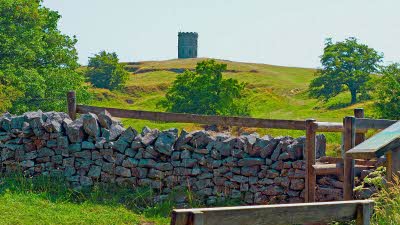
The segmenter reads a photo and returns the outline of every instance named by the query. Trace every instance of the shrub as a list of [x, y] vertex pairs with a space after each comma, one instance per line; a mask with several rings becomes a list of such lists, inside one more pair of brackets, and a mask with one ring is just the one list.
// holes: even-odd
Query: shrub
[[117, 55], [115, 52], [109, 53], [105, 51], [101, 51], [100, 53], [95, 55], [95, 56], [90, 58], [88, 66], [87, 75], [90, 79], [91, 83], [96, 87], [100, 88], [104, 88], [112, 90], [121, 89], [125, 84], [129, 77], [129, 73], [124, 69], [123, 65], [119, 64], [119, 60]]
[[190, 113], [210, 115], [248, 115], [249, 113], [248, 104], [245, 99], [244, 88], [245, 90], [245, 83], [240, 83], [234, 79], [224, 79], [221, 74], [226, 70], [227, 66], [226, 64], [217, 63], [215, 60], [205, 60], [197, 64], [195, 71], [186, 71], [182, 74], [178, 75], [172, 86], [167, 90], [166, 99], [160, 103], [169, 111], [183, 113]]

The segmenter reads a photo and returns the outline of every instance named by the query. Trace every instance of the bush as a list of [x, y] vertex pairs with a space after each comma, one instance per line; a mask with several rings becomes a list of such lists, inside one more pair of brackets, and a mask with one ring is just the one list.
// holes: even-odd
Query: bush
[[214, 60], [205, 60], [197, 64], [195, 71], [186, 71], [182, 74], [178, 75], [172, 86], [167, 90], [166, 99], [160, 103], [169, 111], [183, 113], [189, 113], [211, 115], [249, 115], [248, 103], [245, 100], [245, 96], [244, 91], [245, 87], [245, 83], [240, 83], [234, 79], [224, 79], [222, 76], [222, 72], [226, 71], [227, 65], [218, 63]]
[[90, 79], [91, 83], [96, 87], [100, 88], [104, 88], [112, 90], [121, 89], [125, 84], [129, 77], [129, 73], [124, 69], [123, 65], [119, 64], [119, 60], [117, 55], [115, 52], [111, 53], [107, 53], [106, 51], [101, 51], [100, 53], [95, 55], [95, 56], [90, 58], [88, 66], [87, 75]]
[[391, 119], [400, 120], [400, 63], [396, 63], [388, 66], [383, 69], [382, 72], [383, 75], [378, 84], [376, 90], [376, 99], [375, 108], [379, 116], [383, 118]]

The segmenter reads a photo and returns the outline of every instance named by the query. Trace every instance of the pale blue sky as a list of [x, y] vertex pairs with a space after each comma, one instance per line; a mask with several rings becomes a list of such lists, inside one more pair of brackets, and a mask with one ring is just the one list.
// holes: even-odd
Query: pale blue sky
[[122, 61], [162, 60], [177, 58], [177, 31], [195, 31], [199, 33], [199, 56], [225, 59], [237, 61], [254, 62], [280, 65], [306, 67], [318, 67], [325, 38], [332, 37], [336, 40], [342, 40], [347, 37], [354, 36], [375, 49], [384, 53], [386, 62], [400, 62], [400, 0], [249, 0], [121, 0], [44, 0], [44, 5], [61, 13], [60, 30], [69, 35], [76, 35], [78, 39], [77, 47], [81, 63], [86, 64], [89, 57], [101, 50], [116, 51]]

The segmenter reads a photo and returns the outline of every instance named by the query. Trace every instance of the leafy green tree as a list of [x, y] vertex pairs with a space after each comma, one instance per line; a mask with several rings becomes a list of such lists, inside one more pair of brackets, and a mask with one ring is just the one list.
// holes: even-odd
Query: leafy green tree
[[118, 55], [114, 52], [108, 53], [105, 51], [101, 51], [100, 53], [95, 55], [95, 56], [90, 58], [88, 66], [87, 75], [90, 79], [91, 83], [96, 87], [101, 88], [106, 88], [111, 90], [120, 89], [124, 86], [127, 81], [129, 77], [129, 73], [125, 70], [123, 65], [119, 63]]
[[349, 38], [345, 40], [346, 41], [333, 43], [331, 39], [326, 39], [324, 52], [321, 58], [322, 69], [318, 69], [316, 73], [316, 78], [311, 82], [309, 92], [311, 97], [323, 98], [325, 100], [335, 96], [346, 90], [350, 91], [351, 95], [351, 104], [357, 103], [357, 94], [365, 90], [364, 86], [370, 78], [370, 74], [378, 71], [379, 63], [382, 61], [383, 55], [364, 44], [359, 43], [356, 38]]
[[178, 75], [172, 86], [167, 90], [166, 99], [160, 103], [169, 111], [183, 113], [189, 113], [211, 115], [249, 115], [248, 103], [244, 99], [245, 95], [244, 93], [245, 83], [240, 83], [234, 79], [224, 79], [222, 76], [222, 72], [226, 71], [227, 65], [218, 63], [214, 60], [205, 60], [197, 64], [195, 71], [186, 70], [183, 74]]
[[382, 71], [382, 77], [378, 83], [376, 90], [376, 96], [375, 107], [380, 117], [390, 119], [400, 120], [400, 63], [395, 63], [385, 67]]
[[66, 92], [73, 89], [77, 91], [79, 101], [83, 101], [89, 98], [87, 88], [84, 84], [84, 76], [75, 72], [79, 65], [77, 62], [77, 52], [75, 48], [76, 39], [63, 34], [58, 30], [57, 25], [60, 15], [56, 12], [42, 6], [42, 0], [0, 0], [0, 81], [1, 111], [9, 110], [15, 113], [20, 113], [29, 110], [34, 110], [38, 109], [47, 110], [64, 110], [66, 105]]

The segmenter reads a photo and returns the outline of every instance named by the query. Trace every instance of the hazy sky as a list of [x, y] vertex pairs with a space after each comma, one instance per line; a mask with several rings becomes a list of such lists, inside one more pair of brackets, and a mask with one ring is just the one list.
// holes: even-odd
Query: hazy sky
[[354, 36], [375, 49], [384, 53], [386, 62], [400, 62], [400, 0], [394, 0], [239, 0], [50, 0], [45, 0], [44, 5], [61, 13], [60, 30], [69, 35], [76, 35], [78, 39], [77, 47], [81, 63], [86, 64], [89, 57], [101, 50], [116, 51], [122, 61], [134, 61], [172, 59], [177, 57], [177, 31], [194, 31], [199, 33], [199, 57], [210, 57], [240, 61], [304, 67], [318, 67], [325, 38], [331, 37], [335, 40], [342, 40], [347, 37]]

